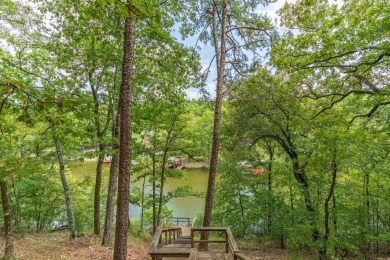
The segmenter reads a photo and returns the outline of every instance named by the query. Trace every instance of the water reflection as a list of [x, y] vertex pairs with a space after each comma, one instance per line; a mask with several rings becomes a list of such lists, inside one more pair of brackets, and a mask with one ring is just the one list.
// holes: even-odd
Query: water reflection
[[[167, 178], [164, 189], [164, 194], [175, 189], [180, 186], [190, 185], [193, 187], [193, 191], [202, 192], [207, 192], [208, 171], [203, 169], [195, 169], [185, 168], [183, 169], [187, 174], [187, 179], [179, 179]], [[204, 198], [188, 197], [183, 197], [181, 198], [174, 198], [167, 204], [169, 209], [173, 210], [173, 216], [178, 217], [194, 217], [204, 209]], [[71, 171], [75, 177], [81, 177], [90, 176], [94, 178], [96, 167], [96, 162], [88, 162], [72, 167]], [[130, 218], [139, 218], [141, 210], [141, 208], [132, 204], [130, 206]], [[104, 164], [103, 177], [106, 181], [108, 184], [109, 164]], [[140, 180], [135, 183], [131, 183], [131, 188], [136, 187], [142, 188], [142, 180]], [[151, 188], [149, 186], [145, 192], [149, 192]], [[106, 190], [106, 187], [102, 188]]]

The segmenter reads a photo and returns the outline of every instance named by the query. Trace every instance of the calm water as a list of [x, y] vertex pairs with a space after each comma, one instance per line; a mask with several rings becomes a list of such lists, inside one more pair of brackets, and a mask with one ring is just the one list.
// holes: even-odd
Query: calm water
[[[183, 169], [187, 174], [187, 180], [179, 179], [167, 178], [164, 189], [164, 193], [171, 191], [180, 186], [189, 185], [193, 186], [193, 191], [203, 192], [207, 192], [208, 171], [200, 169], [187, 169]], [[182, 198], [173, 198], [168, 204], [169, 208], [174, 211], [172, 216], [179, 217], [195, 217], [197, 213], [202, 211], [204, 207], [204, 198], [188, 197], [184, 197]], [[95, 162], [88, 162], [71, 168], [72, 175], [76, 177], [95, 176], [96, 164]], [[140, 207], [134, 205], [130, 205], [130, 214], [131, 218], [138, 218], [140, 214]], [[104, 164], [103, 175], [103, 183], [108, 183], [109, 168], [109, 164]], [[135, 183], [131, 183], [131, 188], [136, 187], [142, 188], [142, 180]], [[103, 187], [103, 189], [107, 189], [107, 187]]]

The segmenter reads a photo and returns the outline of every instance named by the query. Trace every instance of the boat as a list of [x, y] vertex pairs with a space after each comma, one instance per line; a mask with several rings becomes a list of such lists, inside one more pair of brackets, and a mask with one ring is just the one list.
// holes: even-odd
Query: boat
[[255, 168], [251, 170], [251, 173], [255, 175], [264, 173], [266, 171], [263, 169], [257, 169]]

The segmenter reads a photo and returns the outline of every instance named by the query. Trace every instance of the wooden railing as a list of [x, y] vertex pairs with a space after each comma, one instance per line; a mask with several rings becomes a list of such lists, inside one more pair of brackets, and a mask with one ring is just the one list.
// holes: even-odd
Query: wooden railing
[[[177, 227], [173, 228], [164, 228], [159, 226], [156, 231], [152, 241], [151, 246], [149, 250], [149, 254], [154, 260], [161, 257], [187, 257], [191, 260], [195, 260], [197, 251], [195, 247], [195, 243], [220, 243], [225, 244], [225, 252], [228, 253], [230, 252], [233, 256], [235, 260], [252, 260], [250, 258], [240, 253], [240, 252], [232, 234], [230, 228], [224, 227], [191, 227], [191, 248], [173, 247], [164, 247], [164, 245], [172, 244], [174, 240], [180, 237], [181, 233], [181, 228]], [[195, 232], [222, 232], [225, 234], [224, 239], [214, 240], [195, 240]]]
[[[194, 227], [192, 228], [191, 229], [191, 248], [195, 248], [195, 243], [224, 243], [225, 245], [225, 252], [229, 254], [229, 250], [233, 255], [235, 260], [239, 259], [242, 260], [250, 260], [252, 259], [248, 257], [240, 253], [240, 252], [229, 227]], [[214, 232], [224, 232], [225, 234], [225, 239], [221, 240], [195, 240], [194, 232], [205, 232], [207, 231], [208, 233], [209, 231]]]
[[189, 257], [189, 259], [194, 260], [196, 256], [196, 250], [192, 249], [184, 248], [164, 248], [163, 245], [171, 244], [174, 239], [178, 238], [181, 234], [181, 228], [164, 228], [159, 226], [156, 231], [152, 241], [151, 246], [149, 249], [149, 254], [152, 258], [154, 260], [160, 257]]
[[184, 224], [189, 225], [187, 226], [192, 226], [193, 222], [193, 218], [177, 217], [169, 217], [168, 219], [167, 217], [167, 221], [172, 222], [172, 223], [177, 225]]

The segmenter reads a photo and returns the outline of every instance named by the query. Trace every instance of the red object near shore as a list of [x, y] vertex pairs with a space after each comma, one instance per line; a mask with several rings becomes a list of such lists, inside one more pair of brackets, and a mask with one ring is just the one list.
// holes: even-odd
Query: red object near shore
[[265, 170], [263, 169], [253, 169], [251, 170], [252, 174], [260, 174], [265, 172]]

